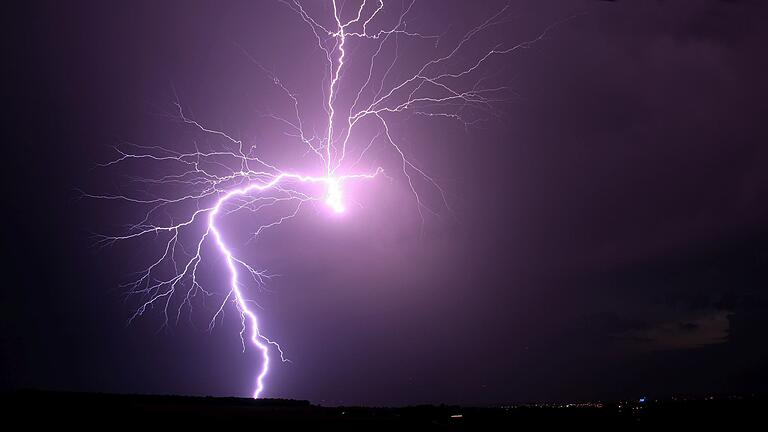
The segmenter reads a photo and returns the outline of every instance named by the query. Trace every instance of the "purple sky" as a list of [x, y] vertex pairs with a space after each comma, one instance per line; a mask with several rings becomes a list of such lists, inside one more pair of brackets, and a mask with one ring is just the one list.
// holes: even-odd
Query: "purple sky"
[[[258, 297], [264, 332], [280, 341], [293, 363], [273, 369], [266, 396], [307, 399], [328, 404], [494, 403], [506, 401], [567, 400], [766, 390], [768, 358], [763, 336], [767, 329], [768, 187], [765, 113], [768, 65], [764, 52], [766, 7], [759, 1], [564, 1], [512, 1], [511, 21], [488, 32], [481, 43], [515, 43], [534, 38], [548, 26], [572, 16], [533, 47], [491, 64], [488, 80], [511, 87], [501, 115], [467, 131], [455, 122], [403, 115], [395, 131], [414, 159], [440, 182], [454, 211], [420, 221], [403, 179], [356, 186], [351, 193], [362, 203], [339, 219], [311, 210], [254, 243], [235, 246], [254, 264], [280, 274]], [[119, 285], [144, 265], [160, 244], [140, 240], [103, 249], [93, 247], [93, 232], [115, 233], [140, 215], [134, 207], [79, 198], [77, 190], [130, 192], [129, 172], [96, 167], [115, 156], [111, 146], [121, 141], [186, 150], [202, 137], [165, 115], [177, 97], [195, 118], [256, 144], [279, 139], [258, 112], [290, 109], [261, 71], [242, 52], [246, 50], [310, 100], [319, 98], [318, 49], [304, 22], [278, 2], [126, 2], [121, 5], [93, 1], [69, 5], [42, 1], [16, 10], [8, 39], [11, 51], [5, 166], [9, 168], [5, 273], [0, 322], [2, 389], [25, 387], [88, 391], [249, 396], [258, 356], [239, 352], [239, 321], [232, 310], [212, 333], [206, 332], [208, 312], [158, 333], [162, 315], [152, 312], [126, 327], [136, 302], [124, 302]], [[503, 6], [505, 2], [421, 1], [414, 8], [413, 27], [453, 40]], [[267, 156], [301, 167], [300, 153], [264, 144]], [[406, 63], [435, 53], [427, 42], [403, 54]], [[213, 258], [207, 276], [215, 287], [219, 263]], [[308, 115], [320, 123], [322, 112], [310, 104]], [[428, 202], [439, 207], [434, 191], [423, 189]], [[393, 159], [382, 152], [375, 159], [386, 166]]]

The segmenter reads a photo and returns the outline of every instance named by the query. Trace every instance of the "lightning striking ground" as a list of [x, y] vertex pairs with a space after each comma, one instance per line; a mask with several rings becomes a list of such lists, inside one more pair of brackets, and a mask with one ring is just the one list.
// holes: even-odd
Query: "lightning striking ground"
[[[208, 326], [211, 330], [230, 304], [240, 313], [242, 350], [250, 343], [262, 354], [252, 397], [262, 396], [270, 366], [270, 352], [276, 352], [282, 362], [288, 361], [280, 345], [263, 334], [253, 303], [245, 294], [245, 277], [261, 288], [272, 275], [236, 257], [220, 227], [221, 216], [244, 211], [262, 214], [268, 209], [284, 212], [256, 228], [253, 238], [298, 216], [308, 204], [322, 203], [335, 214], [346, 211], [344, 186], [350, 182], [373, 181], [381, 177], [401, 179], [414, 199], [415, 208], [423, 222], [424, 212], [436, 213], [420, 196], [418, 183], [433, 189], [441, 198], [441, 206], [448, 208], [445, 193], [436, 180], [408, 157], [408, 150], [394, 139], [391, 118], [402, 114], [454, 120], [468, 128], [496, 111], [494, 104], [503, 101], [505, 86], [485, 87], [488, 76], [481, 71], [491, 58], [527, 48], [547, 35], [548, 28], [534, 39], [513, 45], [499, 44], [483, 51], [468, 47], [487, 29], [509, 21], [509, 6], [504, 7], [465, 34], [447, 51], [439, 50], [442, 37], [409, 30], [407, 24], [416, 0], [406, 3], [396, 11], [382, 0], [355, 2], [356, 7], [345, 10], [336, 0], [331, 1], [332, 17], [314, 18], [299, 0], [279, 0], [306, 24], [310, 37], [325, 57], [322, 110], [325, 114], [324, 131], [318, 135], [303, 118], [305, 102], [271, 71], [254, 62], [292, 103], [294, 118], [268, 115], [287, 129], [286, 134], [317, 160], [317, 169], [312, 175], [284, 170], [260, 157], [254, 147], [221, 130], [213, 129], [189, 117], [178, 100], [173, 117], [189, 128], [226, 142], [218, 149], [181, 152], [164, 147], [123, 143], [115, 148], [119, 156], [102, 165], [106, 167], [133, 162], [148, 162], [172, 168], [165, 175], [134, 179], [148, 185], [161, 187], [161, 191], [149, 197], [107, 194], [85, 194], [90, 197], [122, 201], [146, 207], [146, 214], [122, 235], [98, 237], [100, 245], [146, 237], [161, 238], [163, 246], [157, 257], [126, 286], [127, 294], [144, 298], [129, 321], [158, 306], [163, 310], [164, 326], [178, 322], [184, 310], [191, 312], [194, 297], [220, 298]], [[359, 45], [370, 44], [370, 56], [360, 56], [368, 71], [364, 81], [352, 91], [354, 98], [345, 110], [339, 102], [340, 89], [347, 85], [344, 71], [353, 58], [348, 44], [353, 40]], [[206, 243], [212, 243], [227, 265], [228, 287], [222, 292], [204, 287], [199, 276]], [[407, 40], [431, 41], [435, 53], [407, 75], [393, 73], [400, 65], [399, 46]], [[399, 161], [394, 169], [386, 172], [383, 166], [371, 164], [370, 150], [375, 147], [386, 149]], [[352, 134], [366, 118], [378, 125], [372, 136], [358, 144], [351, 141]], [[161, 214], [187, 213], [180, 221], [158, 223]], [[389, 11], [395, 18], [388, 24], [384, 17]], [[371, 168], [359, 170], [366, 163]]]

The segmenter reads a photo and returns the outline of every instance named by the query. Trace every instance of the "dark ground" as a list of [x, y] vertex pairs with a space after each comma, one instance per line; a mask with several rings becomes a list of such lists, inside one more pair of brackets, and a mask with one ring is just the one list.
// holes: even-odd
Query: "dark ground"
[[426, 405], [395, 408], [375, 407], [322, 407], [303, 400], [227, 398], [22, 391], [2, 394], [2, 406], [8, 410], [3, 416], [6, 423], [20, 421], [30, 426], [45, 424], [64, 426], [112, 426], [170, 424], [177, 426], [226, 425], [278, 426], [291, 429], [296, 426], [374, 429], [417, 428], [421, 430], [446, 430], [511, 429], [517, 427], [548, 426], [626, 428], [678, 426], [685, 427], [715, 426], [739, 429], [743, 428], [760, 429], [764, 421], [766, 399], [754, 397], [730, 397], [698, 399], [676, 399], [663, 401], [596, 403], [573, 405], [534, 404], [491, 407], [471, 407]]

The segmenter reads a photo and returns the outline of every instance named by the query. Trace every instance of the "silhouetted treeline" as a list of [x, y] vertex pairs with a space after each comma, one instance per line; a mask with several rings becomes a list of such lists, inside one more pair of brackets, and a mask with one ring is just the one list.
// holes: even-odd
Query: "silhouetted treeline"
[[26, 391], [4, 393], [1, 398], [2, 418], [7, 425], [20, 421], [27, 426], [50, 425], [59, 428], [66, 426], [114, 427], [167, 424], [178, 426], [241, 425], [255, 428], [269, 426], [304, 426], [367, 430], [391, 430], [405, 427], [423, 430], [481, 430], [538, 426], [628, 428], [651, 426], [721, 426], [731, 428], [763, 424], [766, 399], [756, 397], [697, 400], [679, 400], [561, 405], [552, 404], [488, 407], [465, 407], [449, 405], [428, 405], [394, 408], [350, 407], [322, 407], [303, 400], [199, 397]]

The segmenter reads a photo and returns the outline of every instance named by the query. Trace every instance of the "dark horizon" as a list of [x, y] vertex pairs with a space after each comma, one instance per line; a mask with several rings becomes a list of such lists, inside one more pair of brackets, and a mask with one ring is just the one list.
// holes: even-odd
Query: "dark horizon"
[[[235, 245], [253, 265], [280, 274], [263, 289], [250, 287], [265, 333], [280, 342], [293, 363], [273, 365], [265, 397], [308, 400], [317, 404], [395, 406], [426, 404], [488, 405], [509, 402], [628, 400], [686, 395], [766, 394], [768, 385], [768, 177], [768, 129], [763, 120], [768, 92], [768, 58], [764, 54], [768, 5], [759, 1], [688, 0], [676, 2], [511, 1], [509, 21], [494, 27], [462, 59], [471, 58], [482, 46], [531, 40], [551, 26], [545, 38], [484, 70], [486, 82], [510, 87], [487, 120], [470, 127], [414, 115], [398, 118], [394, 132], [416, 162], [440, 182], [452, 211], [440, 208], [440, 195], [422, 184], [416, 187], [438, 212], [421, 223], [402, 177], [349, 189], [356, 202], [341, 219], [313, 207], [291, 224], [252, 242]], [[83, 198], [82, 192], [119, 194], [133, 192], [132, 175], [157, 175], [160, 169], [114, 170], [98, 166], [115, 158], [114, 146], [125, 142], [183, 150], [217, 144], [170, 116], [178, 100], [194, 118], [255, 144], [280, 141], [282, 134], [267, 128], [264, 112], [291, 112], [249, 54], [307, 98], [318, 97], [317, 48], [304, 22], [278, 1], [75, 3], [41, 1], [12, 6], [8, 37], [6, 172], [3, 311], [0, 315], [0, 391], [30, 388], [59, 391], [248, 397], [260, 359], [251, 348], [242, 354], [237, 313], [229, 310], [210, 333], [206, 328], [215, 304], [198, 303], [192, 316], [161, 330], [162, 312], [156, 309], [125, 325], [138, 305], [121, 288], [163, 245], [144, 240], [97, 248], [94, 233], [116, 234], [142, 217], [137, 207]], [[507, 3], [416, 0], [409, 28], [440, 34], [447, 45]], [[205, 282], [214, 291], [221, 290], [220, 258], [211, 255]], [[427, 41], [402, 54], [407, 64], [443, 48]], [[303, 168], [303, 159], [286, 160], [278, 147], [263, 144], [269, 158]], [[371, 152], [384, 167], [393, 166], [390, 153]], [[367, 69], [350, 69], [346, 78], [364, 77]]]
[[[322, 406], [301, 400], [162, 396], [131, 396], [106, 394], [20, 392], [8, 395], [0, 392], [0, 403], [11, 409], [11, 418], [19, 420], [33, 418], [35, 423], [86, 425], [95, 425], [119, 418], [126, 424], [144, 424], [171, 421], [177, 426], [188, 424], [198, 426], [205, 424], [257, 424], [261, 427], [278, 425], [282, 427], [304, 425], [309, 426], [350, 427], [371, 429], [409, 427], [432, 430], [477, 430], [481, 428], [561, 426], [572, 427], [666, 427], [675, 426], [694, 427], [705, 426], [731, 427], [759, 423], [766, 400], [759, 398], [735, 398], [661, 401], [657, 400], [624, 401], [616, 403], [513, 405], [479, 407], [452, 405], [422, 405], [398, 407]], [[42, 410], [46, 413], [45, 420], [34, 416]]]
[[219, 404], [226, 404], [230, 402], [251, 404], [255, 406], [312, 406], [326, 408], [336, 408], [353, 407], [377, 409], [393, 409], [419, 407], [494, 408], [506, 409], [517, 408], [584, 408], [597, 409], [622, 405], [633, 406], [641, 406], [647, 403], [666, 404], [691, 402], [698, 403], [711, 401], [720, 402], [726, 401], [736, 403], [762, 403], [768, 400], [768, 392], [703, 394], [678, 394], [662, 397], [650, 397], [646, 395], [614, 399], [574, 400], [565, 399], [557, 400], [496, 401], [487, 403], [469, 404], [454, 403], [448, 404], [444, 402], [382, 405], [338, 404], [311, 401], [307, 399], [270, 397], [254, 398], [248, 395], [240, 396], [189, 395], [156, 393], [131, 393], [88, 391], [54, 390], [39, 388], [17, 388], [0, 390], [0, 398], [15, 399], [19, 398], [28, 400], [52, 398], [59, 398], [64, 404], [82, 398], [113, 400], [127, 399], [162, 400], [174, 400], [198, 402], [205, 401], [214, 401]]

